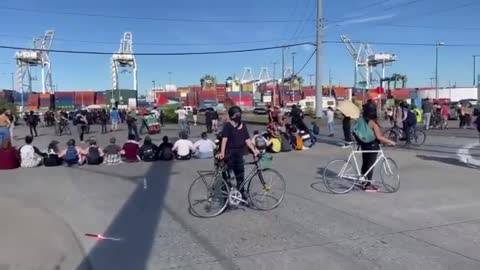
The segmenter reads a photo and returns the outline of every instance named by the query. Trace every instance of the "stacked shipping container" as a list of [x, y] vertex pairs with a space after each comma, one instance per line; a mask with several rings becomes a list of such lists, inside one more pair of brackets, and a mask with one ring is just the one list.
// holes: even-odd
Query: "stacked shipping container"
[[96, 95], [95, 100], [95, 104], [102, 105], [106, 105], [107, 103], [106, 96], [105, 92], [96, 92], [95, 95]]
[[55, 107], [56, 109], [69, 110], [74, 109], [74, 106], [75, 92], [56, 92], [55, 95]]
[[251, 93], [241, 92], [228, 92], [228, 97], [237, 105], [250, 108], [254, 106], [253, 101], [253, 97]]
[[95, 104], [95, 92], [89, 91], [78, 91], [80, 92], [75, 92], [75, 96], [74, 103], [75, 106], [80, 106], [84, 107]]

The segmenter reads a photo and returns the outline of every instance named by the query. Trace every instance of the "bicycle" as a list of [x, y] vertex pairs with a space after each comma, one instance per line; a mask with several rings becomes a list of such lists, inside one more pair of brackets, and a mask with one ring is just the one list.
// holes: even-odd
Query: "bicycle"
[[70, 135], [72, 134], [71, 129], [70, 130], [69, 124], [67, 120], [62, 120], [61, 122], [55, 125], [55, 134], [59, 136], [64, 135], [62, 134]]
[[[286, 182], [281, 174], [275, 170], [262, 165], [272, 160], [267, 160], [263, 155], [259, 155], [257, 160], [244, 164], [246, 165], [255, 165], [243, 182], [239, 190], [235, 187], [231, 185], [231, 174], [224, 161], [215, 159], [215, 171], [198, 171], [199, 177], [193, 181], [189, 189], [188, 194], [189, 205], [193, 214], [204, 218], [217, 216], [224, 212], [228, 205], [237, 206], [241, 203], [248, 204], [250, 201], [254, 208], [264, 211], [271, 210], [279, 206], [285, 195]], [[243, 198], [240, 190], [245, 190], [248, 198]], [[278, 196], [275, 194], [278, 189]]]
[[[405, 144], [407, 143], [403, 129], [398, 126], [396, 122], [394, 122], [393, 127], [386, 131], [385, 131], [383, 135], [387, 138], [397, 143], [400, 141], [404, 143]], [[419, 146], [423, 145], [425, 143], [427, 135], [424, 131], [415, 127], [410, 129], [411, 134], [410, 135], [410, 141], [412, 145]]]
[[[381, 146], [379, 150], [372, 150], [368, 151], [354, 150], [353, 143], [347, 143], [351, 149], [351, 152], [347, 160], [334, 160], [327, 164], [323, 172], [323, 180], [327, 189], [333, 193], [338, 194], [344, 194], [349, 192], [356, 186], [361, 187], [368, 183], [373, 184], [379, 181], [383, 188], [378, 190], [387, 193], [394, 193], [400, 188], [400, 181], [399, 168], [393, 159], [386, 157]], [[356, 154], [360, 154], [363, 153], [379, 153], [375, 162], [368, 170], [365, 174], [362, 174], [357, 160]], [[378, 163], [381, 163], [380, 177], [381, 181], [367, 179], [368, 173], [375, 169]]]

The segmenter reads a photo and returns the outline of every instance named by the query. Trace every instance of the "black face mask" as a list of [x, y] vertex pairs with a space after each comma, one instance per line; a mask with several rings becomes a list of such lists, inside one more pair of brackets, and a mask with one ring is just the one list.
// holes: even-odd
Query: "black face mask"
[[231, 118], [231, 120], [237, 124], [240, 124], [241, 122], [241, 114], [239, 113], [234, 114]]

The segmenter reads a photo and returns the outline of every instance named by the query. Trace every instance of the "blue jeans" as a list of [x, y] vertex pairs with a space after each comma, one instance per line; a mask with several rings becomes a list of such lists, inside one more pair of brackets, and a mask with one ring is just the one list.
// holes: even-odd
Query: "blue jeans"
[[186, 124], [187, 126], [186, 121], [185, 119], [179, 119], [178, 122], [179, 127], [181, 131], [185, 131], [186, 129]]
[[2, 146], [9, 138], [10, 140], [10, 132], [9, 128], [5, 127], [0, 127], [0, 146]]
[[335, 133], [334, 122], [328, 122], [327, 125], [329, 132], [329, 134], [333, 134]]
[[213, 158], [213, 152], [197, 152], [199, 153], [195, 153], [194, 157], [200, 159], [208, 159]]

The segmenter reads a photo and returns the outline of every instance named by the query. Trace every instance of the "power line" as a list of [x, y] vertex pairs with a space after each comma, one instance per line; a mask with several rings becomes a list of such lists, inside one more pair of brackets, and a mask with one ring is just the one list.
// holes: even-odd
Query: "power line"
[[315, 49], [312, 53], [308, 59], [302, 67], [294, 76], [297, 77], [299, 73], [300, 74], [301, 73], [311, 60], [312, 58], [315, 54], [317, 50]]
[[39, 10], [22, 8], [10, 7], [0, 7], [0, 10], [4, 10], [20, 12], [37, 13], [45, 14], [64, 15], [80, 16], [89, 17], [95, 17], [117, 19], [145, 20], [146, 21], [156, 21], [179, 22], [184, 22], [207, 23], [279, 23], [296, 22], [300, 22], [303, 20], [231, 20], [209, 19], [191, 19], [169, 18], [149, 17], [145, 17], [123, 16], [117, 15], [97, 14], [77, 12], [65, 11], [59, 12], [61, 11]]
[[[366, 41], [357, 41], [359, 40], [351, 42], [355, 44], [364, 43], [366, 43], [376, 45], [383, 45], [404, 46], [423, 46], [434, 47], [438, 45], [435, 43], [421, 43], [401, 42], [386, 42]], [[480, 47], [480, 44], [447, 44], [449, 43], [442, 45], [442, 47]], [[331, 44], [343, 44], [343, 42], [341, 41], [336, 41], [333, 40], [329, 41], [324, 41], [324, 43]]]
[[[293, 47], [305, 45], [310, 45], [314, 46], [314, 43], [310, 42], [305, 42], [301, 43], [291, 44], [286, 45], [266, 47], [245, 49], [218, 51], [191, 52], [158, 52], [136, 53], [132, 53], [132, 55], [141, 56], [173, 56], [196, 55], [203, 55], [224, 54], [239, 53], [250, 52], [271, 50], [275, 49], [279, 49], [289, 47]], [[116, 54], [111, 52], [91, 51], [67, 50], [59, 50], [53, 49], [47, 50], [35, 49], [35, 51], [42, 51], [54, 53], [82, 54], [97, 55], [109, 55]], [[25, 50], [33, 50], [30, 48], [0, 45], [0, 49]]]
[[[212, 43], [166, 43], [144, 42], [135, 42], [134, 45], [137, 46], [198, 46], [227, 45], [246, 44], [263, 43], [270, 42], [287, 41], [290, 39], [272, 39], [268, 40], [246, 41], [239, 41]], [[104, 41], [83, 40], [67, 39], [63, 39], [55, 38], [55, 41], [66, 42], [79, 43], [102, 44], [113, 44], [117, 45], [120, 43], [116, 42]], [[25, 36], [5, 34], [0, 34], [0, 36], [9, 37], [19, 38], [24, 39], [32, 39], [31, 37]], [[312, 35], [308, 36], [299, 37], [298, 39], [309, 39], [315, 37]]]
[[379, 27], [383, 27], [402, 28], [408, 28], [427, 29], [441, 29], [454, 30], [458, 30], [473, 31], [480, 30], [480, 27], [470, 27], [454, 26], [436, 25], [438, 26], [424, 25], [409, 25], [389, 24], [380, 24], [376, 26]]

